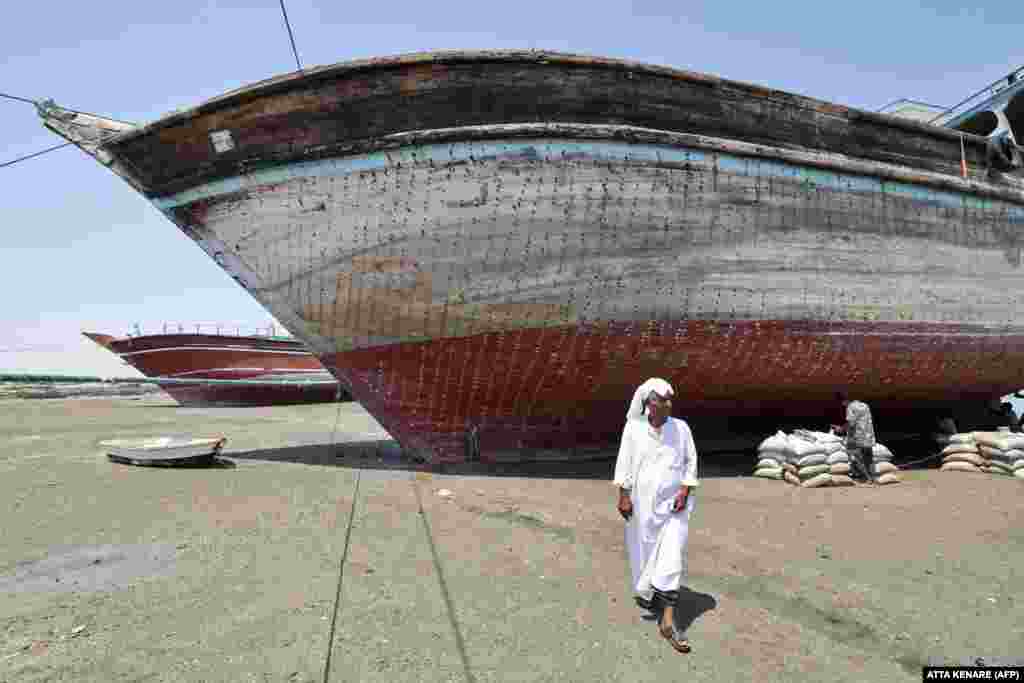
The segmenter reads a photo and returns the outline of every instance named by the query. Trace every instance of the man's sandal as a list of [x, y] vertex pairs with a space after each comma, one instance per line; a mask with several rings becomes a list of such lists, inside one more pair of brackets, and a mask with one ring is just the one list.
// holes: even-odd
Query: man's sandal
[[674, 624], [666, 628], [660, 621], [658, 627], [660, 633], [672, 646], [676, 651], [683, 654], [687, 654], [691, 652], [691, 647], [687, 639], [679, 636], [674, 625]]

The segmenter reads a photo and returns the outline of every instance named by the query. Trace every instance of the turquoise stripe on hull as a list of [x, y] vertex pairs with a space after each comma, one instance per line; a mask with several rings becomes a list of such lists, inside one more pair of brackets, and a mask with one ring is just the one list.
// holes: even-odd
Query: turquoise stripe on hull
[[408, 165], [433, 162], [440, 164], [464, 162], [473, 159], [488, 159], [561, 156], [590, 159], [594, 161], [683, 164], [715, 156], [718, 170], [745, 176], [803, 181], [811, 187], [843, 192], [897, 195], [933, 206], [958, 209], [987, 210], [1005, 208], [1011, 221], [1024, 223], [1024, 207], [965, 193], [950, 192], [912, 184], [832, 171], [774, 160], [734, 156], [720, 153], [713, 155], [698, 149], [655, 145], [536, 139], [499, 142], [473, 142], [406, 147], [400, 150], [349, 157], [309, 161], [254, 171], [248, 175], [222, 179], [164, 198], [153, 199], [155, 206], [165, 213], [183, 205], [241, 191], [254, 186], [278, 184], [301, 178], [336, 177], [367, 171], [379, 171], [399, 164]]

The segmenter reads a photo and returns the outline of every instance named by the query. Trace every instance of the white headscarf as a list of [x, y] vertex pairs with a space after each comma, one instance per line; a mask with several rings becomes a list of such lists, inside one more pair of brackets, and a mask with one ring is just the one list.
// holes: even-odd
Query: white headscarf
[[627, 421], [635, 419], [640, 420], [645, 419], [644, 412], [644, 403], [650, 396], [653, 391], [663, 397], [673, 395], [674, 391], [671, 385], [665, 380], [658, 378], [650, 378], [637, 388], [635, 392], [626, 417]]

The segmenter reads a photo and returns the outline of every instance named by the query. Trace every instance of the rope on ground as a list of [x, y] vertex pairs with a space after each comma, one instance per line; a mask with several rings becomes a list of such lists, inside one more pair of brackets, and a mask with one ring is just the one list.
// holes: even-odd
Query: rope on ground
[[416, 479], [412, 476], [411, 481], [416, 497], [418, 508], [418, 514], [423, 524], [443, 597], [456, 641], [456, 645], [462, 662], [465, 676], [467, 683], [476, 683], [475, 678], [471, 670], [465, 646], [455, 613], [452, 601], [449, 593], [438, 553], [423, 504], [420, 490], [416, 483]]
[[943, 457], [941, 453], [938, 453], [924, 458], [896, 465], [901, 470], [909, 469], [913, 465], [920, 464], [926, 462], [932, 461]]
[[338, 614], [340, 606], [344, 572], [344, 568], [347, 562], [347, 557], [350, 545], [350, 541], [356, 503], [358, 496], [361, 479], [361, 468], [357, 473], [343, 550], [339, 565], [339, 573], [333, 610], [329, 633], [323, 678], [323, 683], [328, 683], [330, 674], [331, 658]]
[[[328, 683], [330, 674], [331, 658], [338, 614], [340, 606], [344, 572], [350, 545], [351, 532], [353, 527], [355, 507], [357, 502], [361, 478], [361, 468], [356, 472], [356, 478], [342, 555], [339, 564], [339, 573], [329, 633], [323, 678], [323, 683]], [[340, 387], [337, 397], [338, 403], [338, 408], [334, 425], [331, 436], [330, 445], [333, 445], [340, 418], [342, 404]]]

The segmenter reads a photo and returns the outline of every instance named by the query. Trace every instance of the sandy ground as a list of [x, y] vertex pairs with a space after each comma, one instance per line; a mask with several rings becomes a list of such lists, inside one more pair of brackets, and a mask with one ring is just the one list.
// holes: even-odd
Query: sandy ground
[[[1024, 481], [986, 475], [914, 471], [896, 487], [804, 490], [747, 476], [751, 461], [705, 459], [689, 549], [691, 573], [680, 614], [695, 649], [689, 656], [674, 653], [628, 596], [621, 521], [615, 510], [610, 461], [562, 470], [429, 473], [404, 462], [381, 428], [356, 404], [236, 409], [184, 409], [159, 398], [0, 402], [0, 681], [324, 681], [393, 681], [916, 681], [929, 657], [943, 662], [1024, 654]], [[204, 469], [158, 469], [112, 464], [95, 445], [104, 438], [181, 433], [228, 436], [221, 466]], [[346, 555], [347, 522], [355, 511]]]

